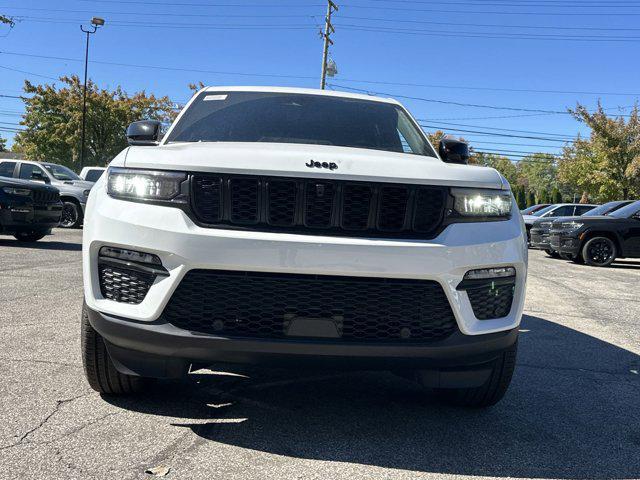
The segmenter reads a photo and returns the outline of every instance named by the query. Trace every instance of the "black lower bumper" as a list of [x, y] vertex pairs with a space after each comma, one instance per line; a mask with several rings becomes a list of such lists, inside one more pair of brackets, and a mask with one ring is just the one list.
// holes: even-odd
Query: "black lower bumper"
[[566, 254], [574, 256], [579, 254], [580, 248], [580, 240], [578, 236], [562, 234], [563, 233], [552, 233], [550, 236], [550, 243], [552, 248], [560, 253]]
[[546, 250], [551, 249], [549, 236], [548, 231], [543, 231], [532, 229], [530, 233], [530, 247], [535, 249]]
[[423, 344], [407, 343], [401, 344], [341, 343], [318, 340], [273, 340], [220, 337], [193, 333], [176, 327], [164, 321], [138, 322], [111, 316], [88, 309], [89, 320], [94, 329], [104, 338], [114, 364], [123, 373], [159, 378], [176, 378], [186, 374], [191, 364], [238, 363], [275, 367], [398, 370], [430, 370], [429, 378], [434, 387], [479, 386], [490, 376], [490, 363], [516, 342], [519, 329], [485, 335], [471, 336], [456, 332], [444, 340]]
[[13, 203], [0, 205], [0, 230], [4, 233], [31, 232], [46, 232], [58, 225], [61, 217], [62, 209], [62, 203], [57, 203], [38, 205], [28, 204]]

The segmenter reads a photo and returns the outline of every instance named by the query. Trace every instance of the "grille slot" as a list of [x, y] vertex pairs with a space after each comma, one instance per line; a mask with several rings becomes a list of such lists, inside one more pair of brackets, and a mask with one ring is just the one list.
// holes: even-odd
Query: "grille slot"
[[434, 238], [442, 224], [448, 191], [446, 187], [390, 184], [365, 182], [348, 182], [336, 180], [310, 180], [279, 177], [254, 177], [238, 175], [193, 174], [191, 182], [191, 207], [197, 220], [204, 226], [213, 228], [231, 226], [264, 231], [275, 231], [308, 234], [345, 235], [367, 237]]
[[108, 264], [98, 263], [100, 289], [103, 297], [112, 300], [123, 303], [136, 304], [140, 304], [144, 299], [155, 279], [155, 275], [134, 270], [114, 266]]
[[230, 205], [231, 203], [230, 218], [232, 222], [240, 224], [254, 224], [259, 222], [259, 211], [258, 207], [259, 203], [260, 181], [254, 178], [243, 178], [238, 177], [229, 179]]
[[340, 338], [323, 338], [324, 341], [351, 342], [428, 342], [445, 338], [458, 329], [454, 316], [442, 287], [435, 281], [325, 276], [203, 270], [193, 270], [187, 273], [174, 293], [163, 313], [163, 318], [175, 326], [194, 332], [253, 338], [290, 338], [285, 333], [291, 321], [296, 318], [332, 320], [341, 334]]
[[495, 288], [488, 287], [468, 289], [467, 292], [472, 308], [477, 319], [482, 320], [494, 319], [506, 317], [509, 313], [512, 305], [515, 287], [514, 283], [511, 284], [495, 286]]
[[59, 199], [59, 193], [54, 191], [32, 190], [34, 203], [48, 203], [57, 202]]

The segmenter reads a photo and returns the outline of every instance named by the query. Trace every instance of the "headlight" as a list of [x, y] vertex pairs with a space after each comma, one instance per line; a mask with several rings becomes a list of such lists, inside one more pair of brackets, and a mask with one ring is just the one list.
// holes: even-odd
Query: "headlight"
[[490, 217], [492, 218], [507, 217], [511, 215], [512, 199], [510, 191], [460, 188], [454, 188], [450, 191], [454, 198], [454, 209], [457, 214], [464, 217]]
[[576, 230], [581, 228], [584, 224], [584, 223], [573, 221], [569, 222], [562, 222], [560, 226], [561, 230]]
[[115, 168], [110, 168], [108, 172], [107, 191], [109, 195], [115, 198], [137, 200], [170, 200], [179, 195], [181, 188], [181, 184], [186, 178], [186, 174], [178, 172], [157, 171]]
[[2, 190], [6, 193], [10, 195], [26, 196], [30, 196], [31, 195], [31, 191], [32, 190], [28, 189], [9, 187], [3, 187]]

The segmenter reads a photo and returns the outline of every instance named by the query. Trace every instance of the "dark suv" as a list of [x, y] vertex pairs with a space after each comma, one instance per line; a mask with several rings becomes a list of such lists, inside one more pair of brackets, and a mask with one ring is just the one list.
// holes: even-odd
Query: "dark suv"
[[636, 201], [605, 216], [598, 216], [582, 217], [562, 222], [554, 226], [550, 233], [550, 240], [552, 247], [561, 253], [593, 266], [608, 266], [617, 258], [640, 258], [640, 201]]
[[58, 190], [54, 187], [24, 180], [0, 177], [0, 234], [14, 235], [19, 241], [36, 241], [50, 233], [51, 229], [59, 224], [62, 211], [62, 204]]
[[[552, 218], [543, 218], [535, 222], [532, 227], [530, 232], [531, 236], [531, 240], [530, 247], [543, 250], [549, 255], [553, 257], [558, 257], [559, 253], [554, 249], [550, 243], [550, 239], [549, 234], [554, 225], [559, 225], [563, 222], [571, 221], [572, 219], [580, 217], [599, 216], [607, 215], [633, 202], [631, 199], [624, 201], [612, 201], [591, 209], [591, 206], [586, 206], [581, 210], [576, 210], [576, 215], [570, 217]], [[587, 211], [580, 216], [579, 211]]]

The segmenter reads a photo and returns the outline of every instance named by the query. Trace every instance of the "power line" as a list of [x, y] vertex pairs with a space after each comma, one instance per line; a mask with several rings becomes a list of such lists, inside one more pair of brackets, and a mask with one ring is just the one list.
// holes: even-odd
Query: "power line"
[[27, 71], [4, 66], [0, 64], [0, 68], [3, 69], [16, 72], [35, 76], [48, 79], [55, 80], [59, 80], [56, 78], [40, 74]]
[[538, 136], [522, 135], [509, 134], [503, 133], [461, 129], [453, 128], [442, 128], [437, 126], [431, 125], [420, 124], [421, 127], [440, 130], [456, 132], [493, 137], [517, 138], [526, 139], [538, 140], [552, 142], [567, 143], [571, 143], [571, 140], [565, 140], [557, 138], [547, 138]]
[[640, 41], [640, 37], [609, 37], [601, 36], [597, 37], [577, 36], [554, 36], [539, 34], [519, 34], [497, 33], [476, 33], [470, 32], [464, 33], [416, 30], [412, 31], [407, 29], [389, 29], [381, 27], [375, 28], [373, 27], [339, 24], [342, 29], [350, 31], [357, 31], [377, 33], [385, 33], [437, 37], [473, 38], [502, 39], [536, 40], [551, 41], [566, 41], [597, 42], [636, 43]]
[[[445, 125], [450, 125], [460, 127], [482, 128], [486, 130], [495, 130], [509, 132], [534, 134], [554, 136], [569, 137], [570, 135], [561, 134], [548, 132], [532, 131], [526, 130], [510, 129], [494, 127], [479, 126], [477, 125], [463, 124], [444, 122], [439, 122]], [[431, 122], [427, 119], [416, 119], [419, 121], [426, 122]], [[442, 128], [448, 128], [447, 126]]]
[[449, 101], [427, 98], [385, 93], [386, 92], [379, 92], [344, 86], [333, 83], [332, 85], [336, 87], [348, 90], [351, 90], [367, 94], [382, 95], [399, 98], [402, 98], [427, 102], [454, 105], [467, 107], [514, 111], [535, 112], [544, 113], [563, 114], [568, 115], [570, 112], [537, 109], [533, 109], [512, 107], [504, 107], [492, 105], [476, 104]]

